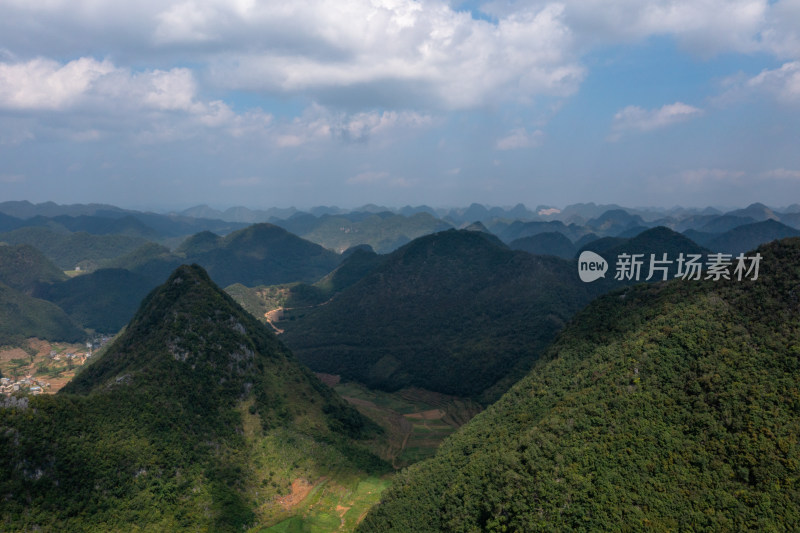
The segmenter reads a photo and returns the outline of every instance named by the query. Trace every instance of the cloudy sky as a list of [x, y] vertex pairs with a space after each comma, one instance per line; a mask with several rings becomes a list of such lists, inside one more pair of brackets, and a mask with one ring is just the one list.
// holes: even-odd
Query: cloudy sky
[[217, 207], [244, 205], [248, 207], [377, 204], [453, 206], [476, 202], [495, 205], [555, 205], [591, 201], [637, 206], [738, 206], [760, 201], [777, 207], [800, 201], [800, 0], [594, 0], [462, 2], [401, 0], [271, 1], [249, 0], [0, 0], [0, 200], [103, 202], [132, 207], [175, 208], [204, 203]]

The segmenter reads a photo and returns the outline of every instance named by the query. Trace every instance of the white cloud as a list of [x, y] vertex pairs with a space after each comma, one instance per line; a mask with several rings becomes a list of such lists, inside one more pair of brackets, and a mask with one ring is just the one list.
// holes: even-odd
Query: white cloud
[[530, 133], [524, 128], [517, 128], [510, 131], [508, 135], [498, 140], [495, 146], [497, 150], [510, 150], [534, 147], [539, 145], [544, 134], [540, 129]]
[[800, 170], [791, 170], [782, 168], [778, 168], [763, 172], [758, 176], [762, 179], [771, 180], [783, 180], [800, 181]]
[[769, 70], [765, 70], [756, 76], [746, 82], [747, 89], [754, 91], [770, 94], [782, 102], [795, 104], [800, 103], [800, 61], [784, 63], [780, 68]]
[[619, 139], [623, 132], [632, 130], [645, 132], [665, 127], [697, 117], [704, 113], [701, 109], [679, 102], [665, 105], [660, 108], [649, 110], [636, 106], [628, 106], [616, 113], [613, 119], [609, 140], [615, 141]]
[[[152, 143], [168, 141], [195, 136], [200, 130], [218, 128], [235, 137], [264, 131], [272, 123], [272, 116], [256, 109], [238, 115], [223, 100], [204, 101], [198, 97], [198, 85], [191, 70], [184, 68], [156, 69], [137, 72], [118, 67], [108, 60], [101, 61], [91, 58], [82, 58], [62, 64], [50, 59], [38, 58], [26, 62], [0, 63], [0, 108], [26, 114], [51, 134], [78, 142], [100, 139], [108, 129], [131, 134], [137, 142]], [[7, 130], [0, 139], [3, 144], [19, 143], [36, 138], [29, 122], [13, 136]], [[41, 112], [58, 113], [62, 118], [50, 126]]]
[[325, 97], [326, 92], [347, 88], [367, 90], [384, 105], [394, 107], [398, 101], [420, 100], [423, 105], [449, 109], [468, 108], [500, 101], [521, 101], [537, 94], [571, 94], [585, 75], [571, 51], [572, 36], [560, 20], [561, 10], [556, 4], [537, 10], [523, 10], [503, 19], [496, 25], [456, 12], [437, 2], [422, 3], [405, 0], [386, 2], [354, 0], [335, 4], [310, 2], [266, 9], [257, 16], [266, 27], [273, 27], [275, 18], [283, 21], [297, 33], [284, 47], [262, 42], [262, 46], [219, 54], [211, 59], [211, 71], [217, 83], [229, 87], [292, 93], [301, 91]]
[[49, 59], [38, 58], [26, 62], [0, 63], [0, 108], [26, 114], [31, 121], [19, 125], [17, 133], [12, 135], [14, 128], [5, 130], [0, 140], [5, 145], [34, 139], [37, 131], [47, 130], [48, 135], [79, 142], [98, 140], [111, 131], [132, 137], [137, 143], [152, 144], [196, 137], [207, 131], [216, 130], [237, 138], [246, 137], [258, 139], [278, 148], [296, 147], [315, 142], [337, 141], [352, 142], [391, 142], [396, 134], [429, 127], [436, 122], [432, 115], [409, 111], [367, 111], [352, 113], [339, 112], [313, 103], [298, 117], [275, 121], [273, 115], [256, 108], [238, 114], [223, 100], [204, 101], [199, 94], [198, 82], [190, 69], [184, 68], [136, 71], [115, 66], [111, 61], [83, 58], [62, 64]]
[[375, 140], [384, 141], [401, 131], [423, 129], [431, 126], [437, 121], [429, 115], [414, 112], [378, 111], [362, 112], [351, 114], [335, 111], [314, 103], [306, 109], [301, 116], [295, 118], [289, 122], [275, 125], [274, 136], [277, 145], [283, 147], [294, 147], [316, 142], [334, 140], [363, 143]]
[[87, 93], [97, 80], [115, 70], [112, 64], [107, 61], [99, 62], [91, 58], [82, 58], [62, 65], [52, 60], [40, 58], [23, 63], [0, 63], [0, 108], [16, 109], [58, 110], [71, 106]]
[[[751, 52], [763, 48], [759, 35], [767, 26], [768, 15], [774, 7], [765, 0], [561, 0], [564, 10], [563, 21], [573, 32], [580, 45], [587, 48], [602, 44], [637, 41], [653, 36], [672, 36], [693, 52], [702, 56], [708, 56], [723, 52]], [[518, 3], [512, 0], [499, 0], [486, 5], [486, 10], [498, 16], [505, 16], [516, 11]], [[540, 0], [536, 5], [547, 5], [550, 0]]]
[[774, 69], [766, 69], [754, 76], [749, 77], [742, 72], [723, 80], [721, 84], [724, 89], [720, 95], [713, 99], [715, 103], [725, 106], [737, 103], [746, 100], [751, 100], [767, 98], [785, 105], [791, 106], [800, 104], [800, 61], [790, 61]]
[[800, 58], [800, 19], [800, 0], [781, 0], [771, 5], [767, 18], [768, 22], [761, 34], [763, 44], [767, 50], [782, 59], [795, 59]]
[[[177, 57], [196, 65], [199, 76], [182, 79], [176, 69], [166, 70], [160, 80], [152, 70], [141, 83], [185, 83], [200, 79], [217, 87], [307, 96], [310, 100], [357, 109], [380, 107], [405, 110], [413, 104], [426, 109], [465, 109], [509, 102], [528, 103], [540, 95], [567, 96], [575, 92], [587, 73], [579, 57], [599, 45], [643, 40], [653, 36], [671, 36], [698, 55], [707, 56], [724, 52], [768, 52], [790, 60], [800, 56], [800, 0], [570, 0], [494, 1], [482, 8], [496, 16], [496, 23], [477, 20], [443, 0], [343, 0], [336, 2], [305, 0], [286, 3], [249, 0], [147, 0], [125, 3], [94, 0], [5, 1], [0, 9], [0, 31], [9, 57], [79, 57], [89, 49], [102, 49], [112, 57], [125, 57], [138, 64], [172, 64]], [[91, 71], [53, 75], [70, 80], [59, 95], [47, 89], [51, 109], [69, 104], [71, 95], [93, 81]], [[186, 100], [154, 99], [153, 105], [186, 106]], [[362, 95], [369, 94], [370, 102], [364, 106]], [[173, 87], [166, 94], [179, 95]]]
[[197, 89], [192, 72], [183, 68], [175, 68], [168, 71], [154, 70], [134, 73], [127, 69], [115, 67], [109, 60], [100, 61], [86, 56], [69, 62], [63, 65], [51, 59], [37, 58], [26, 62], [10, 63], [0, 63], [0, 108], [19, 110], [44, 110], [61, 111], [80, 106], [109, 108], [115, 109], [132, 107], [159, 110], [201, 111], [195, 100]]
[[[501, 18], [497, 24], [473, 19], [468, 13], [454, 11], [446, 2], [405, 0], [308, 0], [288, 3], [214, 0], [147, 0], [123, 4], [93, 0], [53, 0], [46, 2], [7, 2], [0, 10], [0, 34], [4, 34], [4, 45], [24, 57], [84, 55], [88, 46], [105, 51], [114, 57], [136, 55], [152, 64], [176, 55], [209, 69], [211, 81], [221, 87], [264, 90], [279, 93], [308, 92], [315, 101], [324, 101], [327, 92], [350, 88], [369, 89], [381, 107], [401, 108], [414, 99], [431, 108], [461, 109], [507, 101], [524, 101], [538, 94], [568, 95], [575, 91], [586, 73], [575, 53], [572, 31], [564, 24], [561, 4], [553, 3], [518, 9]], [[33, 29], [42, 38], [30, 40]]]
[[741, 180], [746, 174], [742, 171], [738, 171], [715, 168], [710, 169], [705, 168], [687, 170], [680, 172], [677, 176], [679, 180], [687, 184], [692, 184], [696, 185], [711, 182], [735, 182]]

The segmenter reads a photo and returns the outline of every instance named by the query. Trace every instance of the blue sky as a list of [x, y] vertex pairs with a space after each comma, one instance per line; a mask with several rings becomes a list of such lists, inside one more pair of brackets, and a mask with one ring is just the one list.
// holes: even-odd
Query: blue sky
[[162, 209], [196, 205], [261, 207], [364, 204], [456, 206], [476, 202], [495, 205], [557, 205], [590, 201], [637, 206], [744, 206], [756, 200], [778, 207], [800, 201], [800, 0], [595, 0], [463, 2], [395, 0], [353, 0], [280, 3], [251, 0], [147, 0], [124, 4], [99, 0], [5, 0], [0, 3], [0, 200], [95, 202]]

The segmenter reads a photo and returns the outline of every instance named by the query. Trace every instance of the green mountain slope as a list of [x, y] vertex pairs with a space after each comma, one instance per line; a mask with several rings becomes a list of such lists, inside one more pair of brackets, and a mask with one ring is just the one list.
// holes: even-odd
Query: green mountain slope
[[242, 283], [249, 286], [275, 284], [298, 281], [315, 281], [335, 268], [340, 260], [339, 255], [318, 245], [300, 238], [277, 226], [265, 223], [254, 225], [230, 234], [221, 239], [216, 247], [197, 253], [187, 252], [187, 260], [198, 263], [208, 270], [210, 276], [222, 287], [235, 283]]
[[524, 251], [536, 255], [551, 255], [567, 259], [571, 259], [576, 255], [577, 249], [573, 243], [566, 237], [562, 234], [557, 232], [546, 232], [514, 240], [508, 245], [511, 249]]
[[379, 253], [388, 253], [418, 237], [451, 228], [451, 225], [426, 212], [416, 213], [410, 216], [406, 216], [385, 212], [374, 214], [357, 212], [339, 216], [327, 215], [315, 217], [309, 215], [293, 217], [286, 220], [276, 221], [279, 225], [302, 237], [332, 250], [343, 251], [353, 246], [367, 244]]
[[384, 464], [354, 441], [375, 435], [377, 427], [362, 417], [295, 360], [291, 353], [262, 325], [232, 301], [199, 266], [182, 266], [161, 286], [150, 293], [123, 334], [56, 396], [7, 401], [0, 415], [0, 529], [13, 531], [36, 529], [52, 531], [241, 531], [252, 525], [274, 523], [291, 515], [279, 498], [287, 498], [298, 479], [310, 482], [335, 473], [382, 469]]
[[265, 223], [250, 226], [222, 237], [205, 230], [188, 238], [172, 253], [152, 244], [139, 248], [132, 253], [106, 265], [130, 270], [151, 279], [157, 277], [162, 278], [181, 263], [196, 263], [206, 269], [215, 283], [224, 286], [240, 283], [247, 286], [270, 285], [302, 281], [313, 282], [332, 271], [339, 264], [341, 256], [318, 245], [296, 236], [277, 226]]
[[34, 293], [36, 297], [52, 302], [69, 314], [73, 319], [84, 327], [105, 333], [116, 333], [129, 322], [137, 310], [142, 300], [154, 286], [148, 279], [124, 269], [101, 269], [62, 282], [38, 287]]
[[28, 294], [32, 293], [37, 286], [44, 283], [50, 283], [67, 280], [67, 276], [40, 252], [34, 248], [28, 245], [8, 246], [0, 245], [0, 282]]
[[800, 522], [800, 490], [798, 482], [800, 415], [800, 306], [800, 238], [760, 247], [763, 258], [757, 281], [693, 282], [681, 281], [637, 286], [602, 297], [583, 310], [524, 379], [442, 445], [434, 459], [408, 468], [384, 496], [381, 504], [368, 514], [359, 532], [502, 531], [789, 531]]
[[510, 386], [509, 380], [520, 377], [570, 316], [590, 299], [593, 287], [578, 281], [573, 264], [565, 260], [512, 251], [497, 242], [495, 237], [479, 232], [452, 230], [420, 238], [390, 254], [370, 273], [326, 303], [293, 320], [279, 323], [286, 328], [285, 340], [301, 360], [317, 371], [339, 374], [374, 387], [392, 390], [412, 385], [440, 392], [465, 396], [492, 395]]
[[762, 221], [736, 227], [709, 241], [707, 245], [711, 250], [732, 254], [738, 254], [749, 250], [763, 243], [788, 237], [800, 236], [800, 231], [772, 219]]
[[65, 312], [52, 303], [32, 297], [0, 283], [0, 346], [9, 345], [17, 345], [28, 338], [35, 337], [52, 341], [78, 342], [84, 339], [86, 334]]
[[124, 235], [93, 235], [85, 232], [67, 233], [59, 233], [43, 227], [25, 227], [0, 235], [0, 240], [12, 244], [27, 244], [39, 250], [62, 270], [70, 270], [79, 264], [92, 268], [105, 260], [111, 259], [130, 252], [137, 248], [146, 242], [144, 238]]
[[312, 285], [305, 283], [296, 283], [266, 286], [247, 287], [239, 283], [226, 287], [226, 292], [249, 312], [258, 318], [265, 321], [265, 313], [281, 308], [290, 309], [294, 312], [302, 312], [303, 309], [323, 304], [336, 294], [354, 284], [381, 263], [384, 257], [365, 249], [353, 249], [336, 269]]

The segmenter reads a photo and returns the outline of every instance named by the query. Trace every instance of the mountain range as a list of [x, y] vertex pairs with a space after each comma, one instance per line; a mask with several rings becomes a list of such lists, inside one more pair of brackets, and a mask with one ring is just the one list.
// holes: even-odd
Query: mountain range
[[[777, 209], [755, 204], [743, 209], [629, 209], [614, 205], [452, 208], [363, 206], [357, 209], [268, 210], [271, 221], [242, 222], [255, 215], [244, 207], [223, 211], [226, 221], [210, 208], [170, 214], [144, 213], [107, 206], [0, 202], [0, 322], [1, 365], [33, 338], [82, 342], [92, 330], [119, 335], [91, 358], [57, 395], [0, 395], [0, 531], [352, 531], [360, 521], [359, 531], [739, 530], [782, 531], [799, 521], [800, 495], [796, 489], [800, 326], [800, 241], [796, 227], [800, 206]], [[762, 256], [757, 279], [677, 280], [675, 266], [646, 284], [613, 279], [619, 257], [756, 253]], [[577, 255], [584, 250], [601, 254], [611, 271], [589, 284], [579, 280]], [[414, 465], [394, 476], [384, 459]], [[335, 250], [287, 231], [283, 224], [334, 246]], [[449, 434], [432, 459], [423, 460]], [[425, 446], [412, 451], [409, 440]]]
[[125, 331], [57, 395], [7, 399], [0, 410], [0, 527], [4, 530], [101, 531], [239, 531], [253, 524], [279, 520], [288, 513], [281, 502], [291, 494], [294, 480], [385, 471], [386, 465], [365, 448], [368, 440], [379, 437], [381, 430], [338, 397], [293, 357], [266, 327], [242, 309], [211, 281], [203, 269], [196, 265], [179, 267], [165, 283], [149, 294]]
[[491, 398], [509, 386], [514, 376], [521, 376], [571, 315], [591, 299], [594, 288], [578, 281], [573, 265], [562, 259], [528, 254], [510, 250], [495, 237], [482, 232], [450, 230], [420, 238], [388, 255], [373, 270], [322, 305], [291, 314], [295, 318], [280, 323], [286, 330], [284, 339], [302, 361], [316, 371], [342, 375], [374, 387], [390, 390], [414, 386], [456, 395]]
[[800, 495], [796, 483], [800, 450], [795, 437], [800, 427], [797, 384], [800, 379], [800, 317], [797, 294], [800, 289], [800, 238], [760, 247], [764, 268], [757, 281], [688, 282], [684, 280], [632, 287], [603, 296], [584, 309], [520, 382], [441, 446], [434, 459], [413, 466], [402, 473], [357, 530], [361, 532], [572, 531], [652, 530], [785, 531], [797, 524]]

